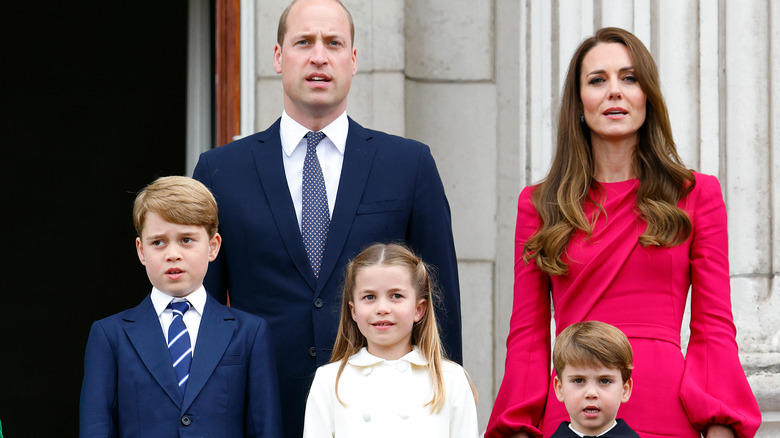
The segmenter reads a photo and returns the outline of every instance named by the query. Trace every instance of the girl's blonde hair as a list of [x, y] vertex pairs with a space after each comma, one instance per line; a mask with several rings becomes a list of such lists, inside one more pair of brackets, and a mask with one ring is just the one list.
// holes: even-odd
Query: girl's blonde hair
[[367, 341], [352, 318], [349, 303], [354, 300], [355, 284], [356, 277], [361, 269], [374, 266], [399, 266], [407, 268], [411, 276], [411, 281], [417, 295], [415, 301], [424, 299], [428, 302], [427, 309], [421, 319], [413, 326], [411, 340], [418, 348], [423, 357], [428, 361], [427, 367], [433, 387], [433, 398], [424, 406], [431, 406], [431, 414], [441, 412], [445, 399], [445, 391], [442, 373], [442, 363], [444, 358], [434, 310], [438, 298], [434, 280], [426, 264], [403, 244], [374, 244], [366, 248], [347, 265], [343, 290], [340, 321], [336, 340], [330, 362], [341, 361], [336, 379], [335, 388], [337, 398], [341, 404], [345, 405], [338, 394], [338, 382], [349, 358], [367, 345]]

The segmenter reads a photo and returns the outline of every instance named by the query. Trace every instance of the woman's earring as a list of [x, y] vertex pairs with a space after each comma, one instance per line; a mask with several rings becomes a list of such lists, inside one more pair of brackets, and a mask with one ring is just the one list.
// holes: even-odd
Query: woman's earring
[[585, 118], [584, 114], [581, 114], [580, 117], [580, 122], [581, 124], [585, 124]]

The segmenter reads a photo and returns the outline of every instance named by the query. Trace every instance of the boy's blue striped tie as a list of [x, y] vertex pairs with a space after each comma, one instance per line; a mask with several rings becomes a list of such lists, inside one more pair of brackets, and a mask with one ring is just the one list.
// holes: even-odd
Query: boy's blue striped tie
[[321, 132], [310, 132], [306, 134], [307, 142], [307, 150], [303, 167], [302, 184], [302, 224], [301, 229], [303, 241], [314, 275], [318, 277], [322, 260], [330, 219], [327, 194], [322, 171], [316, 152], [317, 145], [326, 136]]
[[178, 385], [183, 395], [184, 394], [192, 360], [192, 352], [190, 336], [183, 320], [183, 316], [190, 307], [190, 304], [186, 301], [172, 302], [167, 306], [173, 310], [173, 318], [168, 331], [168, 345], [169, 351], [178, 381]]

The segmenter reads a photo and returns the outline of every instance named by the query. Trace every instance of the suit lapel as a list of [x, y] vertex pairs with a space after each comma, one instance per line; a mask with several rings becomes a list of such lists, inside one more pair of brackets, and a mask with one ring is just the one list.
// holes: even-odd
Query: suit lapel
[[182, 411], [186, 411], [203, 388], [223, 356], [232, 339], [237, 326], [235, 322], [235, 317], [224, 307], [218, 304], [216, 300], [209, 295], [204, 310], [199, 329], [194, 351], [192, 364], [182, 407]]
[[169, 352], [165, 343], [160, 323], [149, 296], [145, 300], [123, 319], [126, 323], [124, 330], [130, 341], [146, 367], [177, 407], [181, 407], [182, 397], [171, 361]]
[[277, 226], [288, 253], [299, 271], [313, 290], [316, 286], [316, 280], [310, 266], [303, 244], [293, 203], [291, 198], [282, 160], [282, 149], [279, 131], [280, 119], [265, 131], [260, 133], [257, 137], [259, 144], [252, 149], [260, 181]]
[[320, 293], [329, 278], [332, 274], [342, 252], [364, 191], [376, 150], [376, 144], [370, 141], [372, 137], [371, 133], [349, 118], [349, 129], [346, 143], [345, 152], [335, 206], [328, 233], [319, 279], [317, 283], [316, 296]]

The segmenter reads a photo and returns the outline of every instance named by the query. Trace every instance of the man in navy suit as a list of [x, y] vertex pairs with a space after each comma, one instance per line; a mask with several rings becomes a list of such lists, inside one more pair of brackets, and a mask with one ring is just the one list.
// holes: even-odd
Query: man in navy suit
[[275, 363], [268, 324], [259, 317], [222, 305], [206, 293], [202, 284], [209, 262], [215, 258], [220, 248], [216, 201], [203, 184], [187, 177], [168, 177], [159, 179], [139, 193], [135, 203], [134, 220], [138, 236], [136, 240], [137, 253], [153, 286], [152, 291], [138, 306], [94, 323], [91, 330], [86, 350], [80, 408], [80, 437], [271, 437], [282, 437], [282, 429]]
[[[297, 0], [281, 15], [274, 53], [274, 68], [281, 75], [284, 92], [284, 111], [281, 118], [266, 130], [202, 154], [193, 174], [214, 192], [220, 207], [220, 231], [224, 239], [223, 250], [210, 267], [205, 282], [208, 291], [230, 305], [264, 317], [271, 325], [276, 349], [285, 437], [301, 437], [306, 396], [316, 367], [328, 362], [338, 326], [339, 300], [346, 263], [368, 245], [377, 242], [405, 242], [436, 269], [441, 293], [440, 326], [448, 358], [462, 363], [459, 285], [449, 206], [429, 147], [418, 142], [364, 128], [346, 116], [347, 98], [352, 78], [357, 70], [357, 53], [353, 46], [354, 28], [349, 11], [337, 0]], [[302, 187], [309, 132], [325, 134], [315, 149], [327, 196], [329, 222], [321, 263], [313, 262], [302, 239], [303, 201]]]

